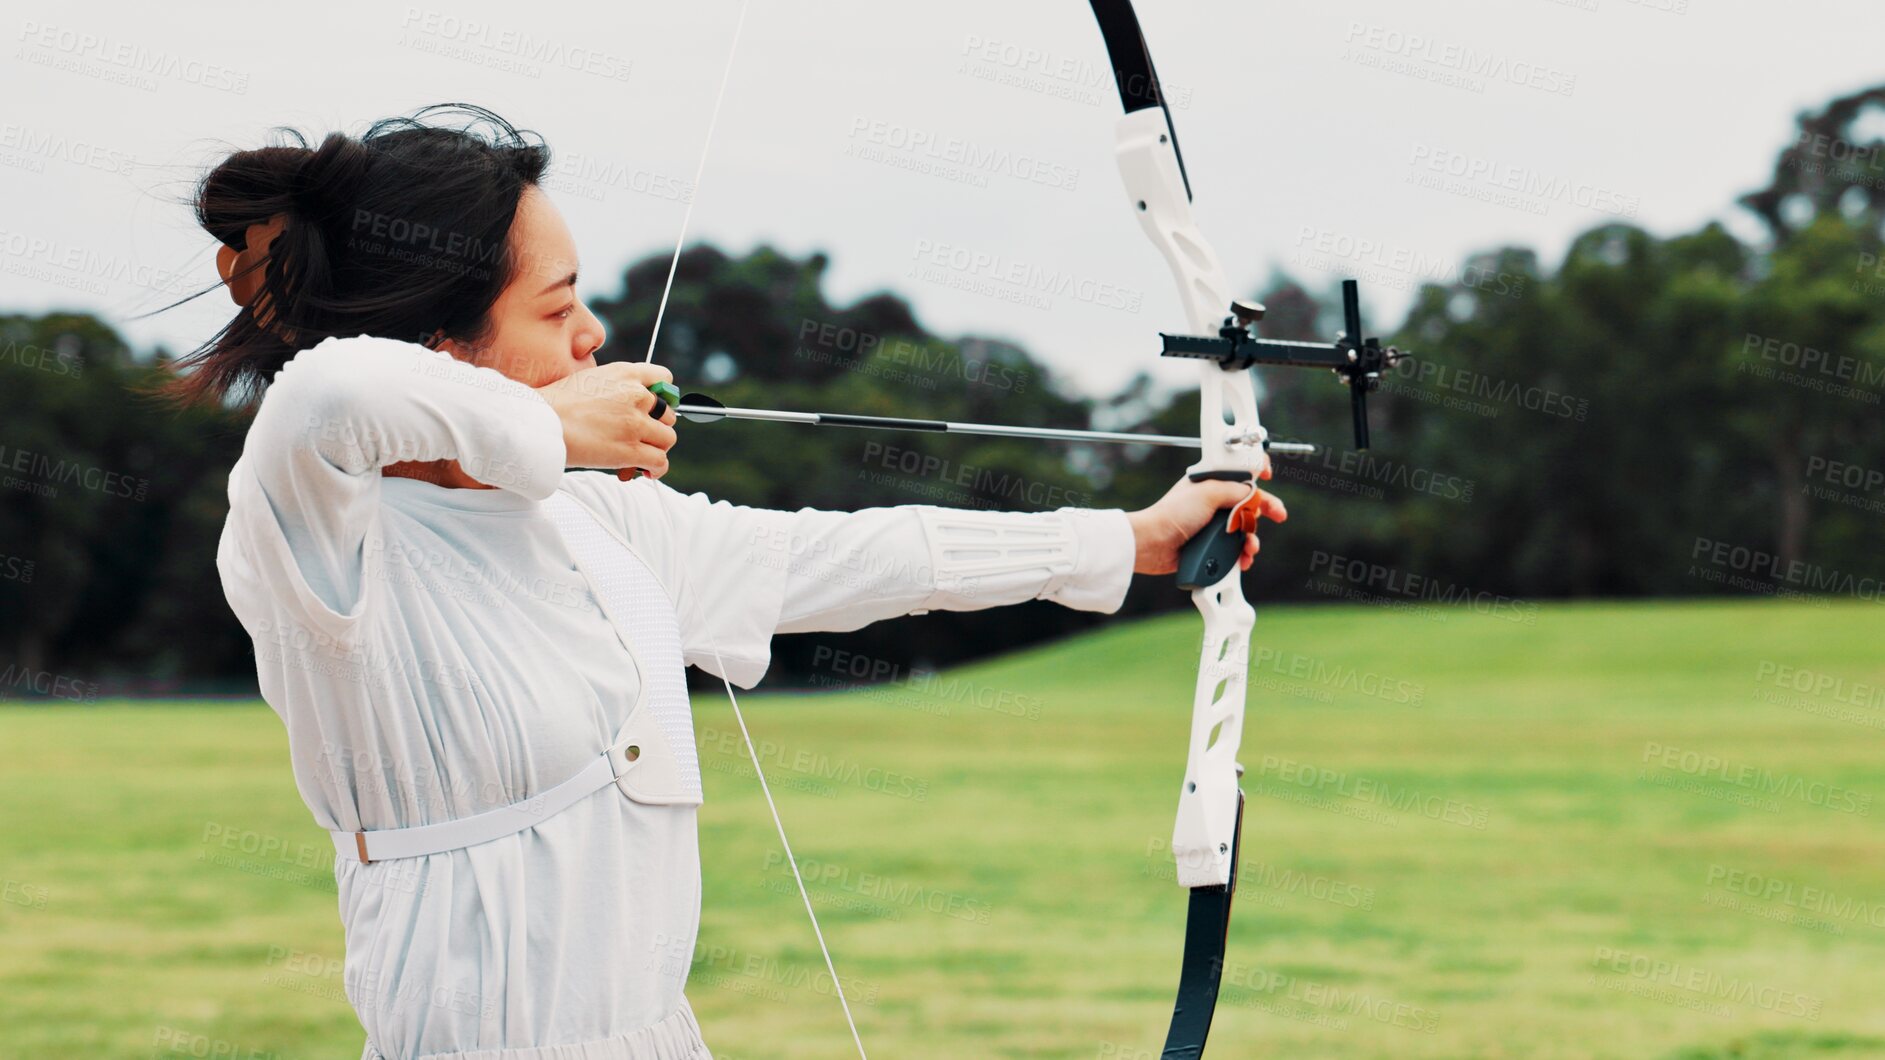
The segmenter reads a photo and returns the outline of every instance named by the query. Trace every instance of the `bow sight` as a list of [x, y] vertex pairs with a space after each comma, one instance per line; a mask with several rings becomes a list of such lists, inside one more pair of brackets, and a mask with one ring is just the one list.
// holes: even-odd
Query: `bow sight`
[[1377, 337], [1362, 337], [1357, 281], [1344, 279], [1342, 286], [1345, 329], [1329, 344], [1257, 338], [1254, 330], [1266, 311], [1262, 303], [1235, 301], [1216, 338], [1160, 334], [1164, 346], [1160, 356], [1214, 360], [1227, 370], [1246, 370], [1258, 364], [1329, 368], [1349, 386], [1356, 448], [1363, 451], [1369, 447], [1366, 394], [1378, 386], [1381, 372], [1413, 357], [1393, 346], [1382, 348]]

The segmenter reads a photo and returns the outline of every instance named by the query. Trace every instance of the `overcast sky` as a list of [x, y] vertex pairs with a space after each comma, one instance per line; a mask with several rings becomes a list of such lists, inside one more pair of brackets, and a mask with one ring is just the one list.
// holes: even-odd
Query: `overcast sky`
[[[1875, 1], [1805, 0], [1780, 7], [1751, 0], [1318, 0], [1300, 3], [1139, 1], [1140, 17], [1169, 90], [1202, 224], [1239, 293], [1253, 293], [1279, 265], [1318, 287], [1359, 274], [1370, 312], [1391, 326], [1421, 279], [1449, 277], [1472, 252], [1511, 242], [1539, 248], [1553, 264], [1574, 233], [1618, 217], [1666, 234], [1737, 215], [1733, 197], [1764, 182], [1799, 110], [1883, 79]], [[613, 294], [628, 261], [673, 248], [739, 9], [737, 0], [569, 5], [348, 3], [168, 6], [124, 0], [12, 14], [0, 74], [0, 309], [82, 308], [113, 320], [137, 346], [194, 347], [233, 311], [220, 294], [145, 321], [124, 319], [214, 281], [213, 246], [186, 208], [194, 180], [228, 150], [258, 145], [275, 124], [318, 136], [440, 101], [475, 101], [543, 134], [560, 160], [552, 189], [583, 249], [585, 295]], [[910, 299], [931, 331], [1018, 340], [1086, 390], [1104, 390], [1156, 360], [1152, 332], [1183, 327], [1171, 279], [1128, 213], [1111, 153], [1117, 106], [1090, 11], [1077, 1], [909, 3], [753, 0], [689, 235], [739, 253], [759, 243], [832, 255], [829, 296], [841, 303], [886, 287]]]

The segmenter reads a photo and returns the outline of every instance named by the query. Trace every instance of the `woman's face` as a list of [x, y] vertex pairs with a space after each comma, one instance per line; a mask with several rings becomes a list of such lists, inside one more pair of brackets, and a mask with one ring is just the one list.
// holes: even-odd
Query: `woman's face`
[[510, 233], [510, 247], [515, 273], [490, 310], [492, 329], [487, 340], [474, 348], [448, 339], [439, 346], [462, 360], [495, 370], [530, 387], [542, 387], [582, 370], [595, 367], [594, 352], [602, 346], [607, 335], [601, 321], [575, 296], [578, 260], [575, 243], [560, 213], [540, 189], [528, 185], [522, 193]]

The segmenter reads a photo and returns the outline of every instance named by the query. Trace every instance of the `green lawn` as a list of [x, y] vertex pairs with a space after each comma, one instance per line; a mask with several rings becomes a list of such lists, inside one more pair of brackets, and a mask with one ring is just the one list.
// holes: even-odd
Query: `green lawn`
[[[1246, 859], [1212, 1057], [1885, 1057], [1885, 803], [1885, 656], [1876, 606], [1749, 602], [1545, 607], [1532, 622], [1335, 607], [1265, 610], [1245, 735]], [[1164, 852], [1181, 772], [1198, 622], [1187, 615], [1132, 625], [915, 684], [841, 695], [746, 697], [746, 708], [872, 1056], [1156, 1057], [1175, 984], [1185, 905]], [[357, 1057], [362, 1036], [342, 993], [330, 850], [292, 788], [279, 721], [260, 703], [0, 708], [0, 1057]], [[702, 692], [695, 703], [710, 800], [703, 809], [704, 919], [690, 994], [719, 1058], [846, 1056], [850, 1042], [723, 698]]]

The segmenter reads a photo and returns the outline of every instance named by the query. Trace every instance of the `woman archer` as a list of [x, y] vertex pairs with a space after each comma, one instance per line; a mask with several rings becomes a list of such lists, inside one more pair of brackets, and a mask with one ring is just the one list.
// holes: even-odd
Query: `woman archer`
[[363, 1058], [459, 1057], [480, 1060], [693, 1060], [710, 1056], [683, 993], [701, 902], [695, 812], [702, 796], [682, 667], [692, 664], [749, 688], [764, 674], [774, 633], [853, 630], [870, 622], [932, 609], [971, 610], [1041, 598], [1086, 611], [1115, 611], [1133, 574], [1173, 571], [1178, 547], [1220, 509], [1250, 503], [1273, 520], [1287, 517], [1275, 498], [1230, 482], [1181, 483], [1144, 511], [966, 512], [918, 505], [845, 512], [757, 510], [665, 487], [675, 414], [649, 388], [671, 376], [657, 365], [595, 363], [604, 327], [576, 296], [576, 242], [541, 187], [548, 150], [488, 111], [453, 104], [377, 123], [365, 135], [234, 152], [201, 180], [195, 205], [238, 315], [182, 364], [172, 388], [189, 401], [260, 397], [240, 458], [231, 470], [218, 568], [229, 604], [253, 639], [261, 693], [286, 725], [295, 783], [317, 822], [334, 834], [347, 993], [368, 1035]]

